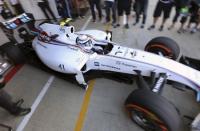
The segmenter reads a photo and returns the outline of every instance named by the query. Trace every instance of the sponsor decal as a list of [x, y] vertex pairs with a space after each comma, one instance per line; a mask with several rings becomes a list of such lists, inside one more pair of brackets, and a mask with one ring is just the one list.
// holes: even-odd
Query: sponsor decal
[[65, 33], [65, 29], [61, 27], [59, 30], [64, 33]]
[[106, 67], [118, 70], [120, 70], [120, 68], [114, 66], [101, 64], [102, 67]]
[[69, 49], [70, 49], [74, 51], [78, 51], [78, 48], [70, 46], [69, 45]]
[[60, 69], [65, 71], [65, 68], [63, 64], [59, 64], [59, 66], [58, 66]]
[[153, 92], [158, 92], [160, 89], [165, 80], [165, 78], [161, 77], [160, 77], [156, 83], [156, 84], [153, 89]]
[[100, 66], [99, 62], [94, 62], [95, 67], [96, 66]]
[[138, 67], [130, 64], [128, 64], [120, 61], [116, 61], [116, 65], [120, 65], [128, 67], [136, 68]]

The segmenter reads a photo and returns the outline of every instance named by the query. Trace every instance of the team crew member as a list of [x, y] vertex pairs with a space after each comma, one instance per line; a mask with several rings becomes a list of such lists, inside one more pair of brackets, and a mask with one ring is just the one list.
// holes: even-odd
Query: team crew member
[[100, 22], [102, 18], [102, 13], [100, 3], [101, 5], [101, 0], [88, 0], [90, 7], [93, 19], [93, 22], [97, 21], [96, 20], [95, 7], [95, 5], [98, 12]]
[[184, 27], [187, 21], [187, 20], [189, 17], [190, 15], [190, 19], [187, 27], [189, 29], [192, 23], [195, 23], [195, 27], [191, 30], [191, 33], [195, 33], [197, 29], [198, 25], [199, 21], [198, 23], [199, 19], [198, 21], [199, 16], [198, 12], [199, 8], [198, 2], [195, 0], [190, 0], [189, 4], [184, 8], [181, 9], [185, 12], [186, 12], [184, 16], [182, 17], [181, 21], [181, 25], [178, 31], [178, 33], [184, 33], [185, 31]]
[[137, 25], [139, 21], [141, 13], [143, 15], [143, 19], [142, 23], [141, 28], [144, 28], [144, 26], [146, 22], [147, 10], [148, 4], [148, 0], [135, 0], [135, 6], [136, 18], [136, 22], [132, 25]]
[[106, 23], [109, 22], [110, 22], [110, 10], [112, 10], [112, 24], [114, 25], [116, 22], [116, 4], [115, 0], [105, 0], [105, 4], [106, 18]]
[[118, 17], [119, 15], [117, 27], [120, 26], [120, 22], [122, 18], [124, 11], [126, 15], [126, 23], [124, 27], [128, 29], [129, 27], [128, 21], [129, 21], [130, 14], [131, 10], [131, 6], [132, 0], [118, 0], [117, 9], [118, 7]]
[[48, 12], [54, 20], [55, 21], [57, 21], [55, 16], [53, 12], [50, 7], [48, 0], [37, 0], [38, 4], [39, 8], [40, 7], [47, 19], [50, 19], [50, 15], [49, 17]]
[[2, 76], [0, 76], [0, 107], [4, 108], [6, 110], [12, 114], [12, 115], [16, 115], [16, 116], [20, 115], [24, 115], [28, 114], [31, 110], [30, 108], [22, 108], [21, 105], [23, 103], [23, 99], [18, 100], [20, 101], [14, 102], [13, 102], [11, 97], [7, 92], [2, 89], [5, 85], [4, 80]]
[[175, 2], [175, 8], [176, 12], [173, 19], [172, 24], [168, 29], [170, 30], [170, 29], [174, 28], [175, 25], [179, 16], [183, 13], [181, 13], [182, 8], [183, 8], [188, 4], [189, 0], [177, 0], [173, 1]]
[[157, 22], [163, 11], [164, 16], [163, 14], [163, 17], [162, 23], [159, 29], [161, 31], [162, 31], [164, 27], [164, 23], [165, 24], [167, 19], [169, 18], [171, 11], [171, 10], [173, 6], [173, 0], [158, 0], [157, 5], [155, 9], [153, 17], [154, 17], [153, 21], [153, 25], [152, 25], [147, 29], [150, 30], [154, 29]]
[[191, 28], [191, 24], [194, 23], [195, 25], [195, 26], [191, 31], [191, 33], [195, 33], [198, 26], [199, 20], [199, 11], [198, 13], [199, 9], [199, 6], [197, 1], [195, 0], [191, 0], [190, 5], [189, 11], [191, 15], [190, 18], [190, 20], [188, 26], [189, 30]]

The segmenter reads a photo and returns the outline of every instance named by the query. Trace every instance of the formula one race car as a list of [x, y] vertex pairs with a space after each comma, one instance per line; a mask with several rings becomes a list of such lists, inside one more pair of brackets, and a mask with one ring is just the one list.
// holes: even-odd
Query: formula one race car
[[[88, 30], [75, 32], [74, 26], [62, 26], [48, 23], [44, 23], [39, 26], [37, 37], [33, 37], [32, 43], [27, 42], [26, 39], [30, 37], [25, 28], [21, 28], [18, 30], [21, 38], [25, 39], [25, 42], [21, 43], [22, 44], [12, 42], [6, 43], [0, 47], [3, 56], [14, 64], [19, 64], [27, 62], [32, 63], [38, 58], [45, 66], [56, 72], [63, 74], [71, 74], [77, 82], [82, 88], [87, 89], [88, 85], [88, 80], [93, 77], [102, 77], [109, 76], [116, 80], [123, 81], [130, 84], [135, 76], [137, 80], [139, 89], [135, 90], [130, 94], [125, 102], [125, 106], [130, 115], [131, 119], [137, 124], [148, 131], [181, 131], [181, 121], [176, 107], [163, 97], [160, 95], [165, 84], [174, 82], [183, 84], [196, 92], [197, 96], [197, 101], [200, 101], [200, 82], [199, 61], [188, 57], [182, 56], [179, 62], [175, 61], [179, 58], [180, 49], [176, 42], [169, 38], [165, 37], [158, 37], [151, 40], [146, 46], [144, 51], [121, 46], [111, 41], [111, 33], [107, 33], [103, 31], [95, 30]], [[36, 66], [42, 64], [35, 64]]]

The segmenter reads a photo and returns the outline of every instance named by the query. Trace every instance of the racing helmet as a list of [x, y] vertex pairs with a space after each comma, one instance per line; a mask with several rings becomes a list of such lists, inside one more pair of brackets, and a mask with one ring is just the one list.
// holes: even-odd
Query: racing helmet
[[91, 49], [92, 47], [92, 42], [91, 38], [90, 38], [86, 35], [79, 35], [76, 40], [77, 44], [80, 45], [86, 49]]

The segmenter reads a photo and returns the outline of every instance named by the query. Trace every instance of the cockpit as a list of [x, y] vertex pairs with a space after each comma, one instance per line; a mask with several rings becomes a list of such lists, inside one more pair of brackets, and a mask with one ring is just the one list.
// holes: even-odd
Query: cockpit
[[99, 54], [106, 54], [110, 52], [112, 50], [113, 46], [112, 44], [106, 41], [100, 41], [96, 40], [93, 38], [87, 35], [81, 34], [82, 35], [78, 35], [78, 38], [77, 36], [76, 41], [77, 45], [81, 46], [85, 51], [90, 52], [95, 52]]

